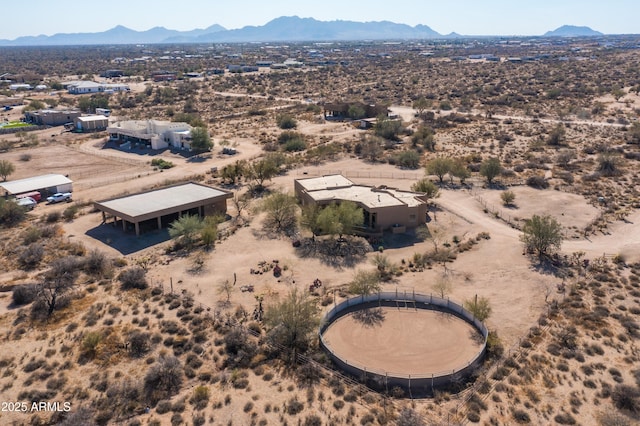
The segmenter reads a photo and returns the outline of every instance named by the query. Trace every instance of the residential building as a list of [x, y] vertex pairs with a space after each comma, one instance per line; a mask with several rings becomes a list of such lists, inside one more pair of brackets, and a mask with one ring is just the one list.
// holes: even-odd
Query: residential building
[[296, 179], [294, 183], [295, 196], [299, 199], [303, 206], [309, 204], [323, 206], [333, 203], [339, 203], [345, 201], [352, 201], [362, 208], [364, 213], [364, 220], [361, 231], [365, 233], [378, 233], [388, 230], [395, 232], [403, 232], [408, 228], [413, 228], [426, 223], [427, 208], [428, 206], [426, 194], [400, 190], [382, 185], [377, 187], [360, 185], [354, 183], [342, 175], [328, 175], [320, 177]]
[[64, 84], [70, 94], [79, 94], [102, 93], [124, 92], [130, 90], [129, 86], [125, 84], [113, 83], [99, 83], [91, 81], [75, 81]]
[[77, 118], [81, 116], [81, 112], [78, 110], [66, 110], [44, 109], [42, 110], [25, 112], [25, 122], [37, 125], [59, 126], [74, 122]]
[[131, 147], [138, 145], [156, 150], [170, 148], [191, 150], [191, 132], [192, 128], [188, 123], [153, 120], [138, 120], [136, 121], [125, 121], [117, 122], [107, 128], [110, 140], [120, 143], [122, 146], [126, 144]]

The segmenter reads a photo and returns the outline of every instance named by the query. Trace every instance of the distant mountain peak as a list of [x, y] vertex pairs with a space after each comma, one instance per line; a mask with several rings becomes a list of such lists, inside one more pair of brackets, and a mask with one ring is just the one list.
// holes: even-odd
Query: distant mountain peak
[[605, 34], [594, 30], [589, 27], [585, 26], [564, 25], [554, 30], [546, 32], [544, 35], [546, 37], [568, 37], [591, 36], [601, 36]]

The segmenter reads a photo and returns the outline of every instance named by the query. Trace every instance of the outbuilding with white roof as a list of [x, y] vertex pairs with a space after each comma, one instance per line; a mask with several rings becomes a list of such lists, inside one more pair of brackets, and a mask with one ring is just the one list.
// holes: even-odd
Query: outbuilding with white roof
[[160, 229], [169, 225], [175, 220], [184, 215], [191, 215], [206, 216], [226, 213], [226, 199], [233, 197], [231, 192], [192, 182], [163, 188], [93, 203], [96, 209], [102, 211], [103, 223], [107, 222], [108, 218], [112, 216], [114, 225], [120, 222], [125, 231], [132, 227], [137, 235], [148, 229]]
[[46, 174], [27, 178], [0, 183], [0, 187], [4, 189], [6, 195], [13, 195], [15, 196], [36, 191], [41, 193], [43, 198], [49, 195], [60, 192], [72, 192], [72, 180], [65, 176], [60, 174]]

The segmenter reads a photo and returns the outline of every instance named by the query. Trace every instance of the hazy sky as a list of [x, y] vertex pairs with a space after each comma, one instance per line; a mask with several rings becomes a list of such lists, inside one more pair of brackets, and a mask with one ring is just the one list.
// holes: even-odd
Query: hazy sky
[[302, 17], [311, 17], [321, 20], [390, 21], [412, 25], [424, 24], [444, 35], [453, 31], [467, 35], [539, 35], [565, 24], [585, 26], [607, 34], [640, 33], [640, 1], [634, 0], [407, 0], [193, 0], [107, 0], [103, 1], [59, 0], [31, 0], [26, 3], [4, 1], [0, 18], [0, 39], [13, 39], [19, 36], [76, 32], [100, 32], [121, 24], [135, 30], [146, 30], [155, 26], [163, 26], [170, 29], [185, 30], [204, 28], [217, 23], [228, 29], [240, 28], [247, 25], [262, 25], [275, 17], [296, 15]]

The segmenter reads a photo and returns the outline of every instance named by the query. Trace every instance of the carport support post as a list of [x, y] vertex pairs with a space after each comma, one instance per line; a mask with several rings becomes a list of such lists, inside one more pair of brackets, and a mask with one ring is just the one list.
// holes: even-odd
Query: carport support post
[[162, 226], [161, 216], [158, 216], [157, 221], [158, 228], [159, 230], [163, 227]]
[[135, 228], [136, 236], [139, 236], [140, 235], [140, 231], [139, 222], [135, 222], [134, 224]]
[[122, 217], [123, 231], [127, 232], [126, 231], [126, 220], [123, 218]]

